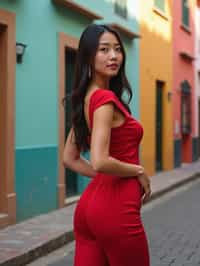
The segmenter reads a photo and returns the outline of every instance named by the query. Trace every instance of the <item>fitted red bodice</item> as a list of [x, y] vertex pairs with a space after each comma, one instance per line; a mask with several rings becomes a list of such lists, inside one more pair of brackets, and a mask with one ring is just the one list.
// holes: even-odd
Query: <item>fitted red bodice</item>
[[[111, 128], [110, 151], [110, 156], [111, 156], [122, 161], [130, 163], [139, 164], [139, 145], [143, 135], [143, 129], [140, 123], [134, 118], [128, 112], [124, 106], [121, 102], [117, 97], [114, 92], [109, 90], [103, 89], [96, 89], [92, 94], [90, 98], [89, 111], [90, 126], [92, 129], [93, 123], [93, 115], [96, 109], [102, 105], [109, 102], [113, 102], [118, 109], [125, 115], [125, 120], [123, 124], [117, 127]], [[90, 137], [89, 140], [90, 142]]]

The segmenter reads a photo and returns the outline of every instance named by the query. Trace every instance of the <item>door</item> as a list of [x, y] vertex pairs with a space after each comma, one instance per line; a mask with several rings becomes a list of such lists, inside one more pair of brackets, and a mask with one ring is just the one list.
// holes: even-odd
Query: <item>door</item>
[[[68, 134], [71, 127], [71, 97], [72, 87], [74, 72], [76, 53], [76, 51], [67, 48], [65, 54], [65, 62], [66, 68], [65, 66], [66, 71], [65, 76], [65, 93], [66, 97], [65, 108], [65, 138], [66, 138]], [[67, 197], [69, 196], [73, 196], [77, 194], [77, 173], [74, 172], [69, 169], [65, 169], [65, 177], [66, 191]]]
[[4, 138], [4, 134], [3, 130], [5, 127], [5, 125], [3, 117], [3, 113], [5, 112], [4, 107], [5, 105], [3, 99], [5, 98], [3, 94], [4, 86], [3, 88], [4, 78], [2, 74], [4, 73], [5, 69], [3, 69], [5, 65], [4, 63], [3, 50], [4, 43], [3, 36], [4, 28], [0, 23], [0, 213], [4, 211], [4, 192], [5, 188], [4, 183], [2, 167], [3, 159], [5, 155], [4, 156], [4, 151], [3, 147], [4, 147], [3, 143], [5, 142]]
[[156, 81], [156, 171], [161, 171], [162, 169], [162, 127], [163, 107], [163, 82], [159, 81]]
[[198, 105], [198, 145], [199, 143], [198, 148], [198, 157], [200, 157], [200, 100], [199, 98]]

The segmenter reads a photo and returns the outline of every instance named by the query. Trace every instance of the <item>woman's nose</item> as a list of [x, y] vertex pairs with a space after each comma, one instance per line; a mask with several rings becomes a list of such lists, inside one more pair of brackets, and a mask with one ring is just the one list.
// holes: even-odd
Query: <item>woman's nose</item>
[[112, 58], [116, 58], [117, 55], [115, 50], [113, 49], [111, 49], [110, 52], [110, 57]]

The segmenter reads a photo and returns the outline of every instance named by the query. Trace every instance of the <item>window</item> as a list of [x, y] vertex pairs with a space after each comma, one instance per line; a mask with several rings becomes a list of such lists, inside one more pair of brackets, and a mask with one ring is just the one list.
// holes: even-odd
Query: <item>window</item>
[[182, 22], [184, 26], [189, 27], [189, 7], [188, 0], [182, 0]]
[[165, 0], [154, 0], [154, 4], [156, 8], [157, 8], [163, 12], [165, 12]]
[[200, 10], [199, 8], [197, 19], [198, 17], [197, 22], [198, 20], [197, 27], [197, 31], [198, 45], [198, 52], [200, 55]]
[[191, 132], [191, 91], [190, 84], [186, 80], [181, 83], [181, 128], [182, 134], [190, 134]]
[[199, 37], [198, 44], [198, 54], [200, 54], [200, 39]]
[[127, 0], [115, 0], [114, 3], [114, 12], [118, 15], [124, 18], [127, 18]]

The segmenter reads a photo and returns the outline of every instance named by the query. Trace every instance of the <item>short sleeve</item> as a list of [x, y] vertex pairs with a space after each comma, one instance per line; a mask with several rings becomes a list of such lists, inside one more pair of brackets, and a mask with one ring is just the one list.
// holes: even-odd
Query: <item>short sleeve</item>
[[126, 115], [127, 115], [127, 111], [126, 110], [117, 97], [114, 92], [109, 90], [103, 89], [98, 89], [91, 95], [90, 99], [89, 108], [89, 113], [90, 125], [92, 129], [93, 123], [93, 115], [96, 109], [101, 106], [107, 103], [112, 102]]

